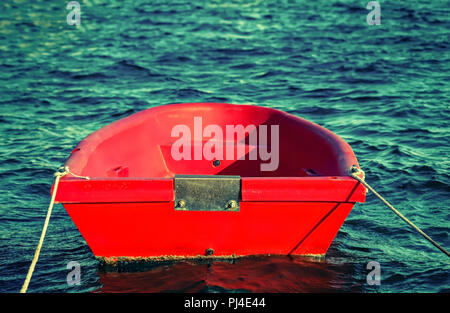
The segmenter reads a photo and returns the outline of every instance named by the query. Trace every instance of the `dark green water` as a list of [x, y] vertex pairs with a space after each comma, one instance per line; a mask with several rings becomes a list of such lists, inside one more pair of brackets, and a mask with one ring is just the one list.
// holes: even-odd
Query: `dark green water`
[[[370, 183], [435, 240], [450, 250], [449, 225], [450, 150], [449, 69], [450, 1], [381, 1], [381, 25], [370, 26], [366, 23], [367, 1], [123, 1], [91, 1], [81, 1], [81, 26], [67, 25], [66, 1], [1, 1], [0, 7], [0, 185], [0, 292], [17, 292], [22, 284], [39, 238], [49, 200], [53, 171], [62, 164], [79, 141], [96, 129], [135, 112], [161, 104], [185, 102], [215, 102], [248, 103], [277, 108], [313, 121], [340, 135], [351, 145]], [[449, 259], [424, 240], [369, 194], [366, 203], [356, 205], [335, 239], [324, 261], [316, 262], [279, 257], [251, 259], [235, 263], [194, 264], [184, 263], [165, 265], [135, 273], [106, 273], [100, 270], [91, 252], [62, 206], [55, 206], [42, 252], [29, 288], [30, 292], [145, 291], [258, 291], [445, 292], [450, 292]], [[366, 283], [366, 264], [372, 260], [381, 265], [381, 286], [371, 286]], [[66, 264], [76, 260], [81, 266], [81, 285], [68, 286]]]

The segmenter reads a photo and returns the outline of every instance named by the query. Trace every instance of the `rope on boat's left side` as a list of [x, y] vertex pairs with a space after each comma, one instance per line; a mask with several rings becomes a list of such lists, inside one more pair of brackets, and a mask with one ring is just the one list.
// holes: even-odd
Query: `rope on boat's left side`
[[351, 166], [349, 173], [353, 178], [357, 180], [373, 193], [376, 196], [389, 208], [398, 216], [431, 243], [441, 251], [449, 257], [450, 257], [449, 253], [446, 249], [441, 246], [431, 238], [418, 227], [410, 221], [402, 214], [396, 209], [385, 199], [372, 188], [364, 179], [365, 175], [363, 171], [355, 166]]
[[19, 293], [26, 293], [29, 284], [36, 264], [38, 260], [48, 226], [55, 200], [60, 179], [66, 175], [70, 174], [76, 177], [87, 179], [89, 179], [89, 177], [75, 175], [70, 171], [68, 166], [61, 167], [57, 172], [53, 173], [55, 177], [53, 190], [50, 203], [48, 208], [46, 217], [39, 242], [35, 251], [34, 257], [28, 271], [26, 278], [22, 287]]

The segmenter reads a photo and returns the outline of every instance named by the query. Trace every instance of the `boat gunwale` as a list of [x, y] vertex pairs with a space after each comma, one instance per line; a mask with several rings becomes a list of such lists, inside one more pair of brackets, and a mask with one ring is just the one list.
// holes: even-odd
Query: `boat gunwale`
[[[247, 202], [365, 202], [366, 190], [363, 185], [351, 177], [343, 176], [324, 176], [322, 177], [241, 177], [240, 202]], [[165, 202], [174, 202], [174, 178], [92, 178], [88, 180], [80, 178], [65, 177], [60, 180], [60, 185], [55, 199], [56, 203], [69, 203], [73, 204], [100, 203]]]

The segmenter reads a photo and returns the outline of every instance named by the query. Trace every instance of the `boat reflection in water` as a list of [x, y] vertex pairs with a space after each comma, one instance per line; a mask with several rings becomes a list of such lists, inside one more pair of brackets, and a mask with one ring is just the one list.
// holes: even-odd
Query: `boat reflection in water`
[[99, 272], [100, 282], [103, 286], [96, 292], [185, 292], [189, 293], [202, 292], [237, 292], [276, 293], [288, 293], [333, 292], [339, 291], [352, 292], [361, 292], [361, 284], [352, 278], [353, 269], [351, 264], [330, 264], [323, 260], [312, 260], [297, 256], [250, 256], [233, 260], [219, 260], [183, 261], [154, 264], [150, 263], [144, 264], [129, 264], [101, 265]]

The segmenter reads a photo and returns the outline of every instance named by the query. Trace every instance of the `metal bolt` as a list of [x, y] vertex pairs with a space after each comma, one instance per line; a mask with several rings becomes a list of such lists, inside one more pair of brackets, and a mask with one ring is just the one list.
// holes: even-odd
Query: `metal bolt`
[[216, 167], [220, 165], [221, 163], [221, 161], [219, 160], [214, 160], [213, 162], [213, 166]]
[[210, 256], [213, 255], [214, 251], [212, 248], [208, 248], [207, 250], [206, 248], [205, 254], [206, 256]]
[[186, 201], [182, 199], [178, 201], [177, 206], [180, 208], [185, 208], [186, 206]]
[[237, 209], [238, 205], [236, 201], [234, 200], [230, 200], [226, 205], [226, 209]]

